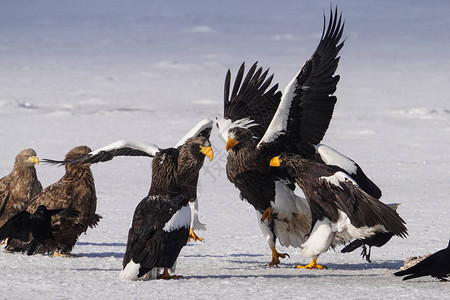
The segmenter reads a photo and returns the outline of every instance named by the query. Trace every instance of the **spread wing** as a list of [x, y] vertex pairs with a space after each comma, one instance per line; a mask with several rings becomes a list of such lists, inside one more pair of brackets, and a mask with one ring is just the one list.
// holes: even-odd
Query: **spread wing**
[[202, 136], [208, 139], [209, 139], [213, 125], [213, 121], [209, 119], [204, 119], [198, 123], [186, 134], [177, 142], [174, 148], [177, 148], [185, 143], [187, 139], [191, 138], [192, 137], [197, 137]]
[[122, 140], [120, 140], [115, 142], [91, 152], [85, 155], [73, 159], [62, 161], [47, 159], [41, 160], [45, 163], [56, 164], [61, 164], [61, 165], [73, 163], [95, 163], [108, 161], [112, 159], [117, 156], [141, 156], [154, 157], [156, 153], [160, 150], [156, 145], [152, 144], [147, 144]]
[[282, 143], [282, 150], [301, 153], [303, 144], [318, 144], [323, 137], [329, 125], [337, 98], [333, 95], [340, 77], [334, 74], [337, 68], [339, 60], [338, 54], [345, 42], [340, 42], [343, 33], [344, 25], [342, 21], [342, 15], [338, 16], [337, 7], [335, 13], [331, 12], [327, 28], [325, 15], [322, 37], [318, 46], [312, 56], [288, 85], [284, 91], [280, 104], [268, 128], [258, 146], [276, 141]]
[[270, 123], [276, 111], [281, 98], [281, 92], [277, 92], [278, 84], [276, 84], [267, 91], [273, 79], [273, 74], [267, 78], [269, 69], [263, 73], [262, 67], [257, 69], [257, 62], [251, 67], [244, 79], [245, 66], [243, 62], [236, 76], [233, 88], [230, 95], [231, 79], [231, 72], [229, 69], [225, 77], [224, 95], [224, 119], [216, 119], [216, 125], [225, 141], [228, 137], [228, 129], [234, 127], [243, 127], [251, 130], [254, 137], [260, 140]]
[[4, 224], [0, 229], [0, 240], [3, 240], [7, 238], [15, 238], [25, 242], [31, 241], [32, 236], [31, 234], [33, 226], [30, 213], [26, 211], [23, 211], [15, 215]]

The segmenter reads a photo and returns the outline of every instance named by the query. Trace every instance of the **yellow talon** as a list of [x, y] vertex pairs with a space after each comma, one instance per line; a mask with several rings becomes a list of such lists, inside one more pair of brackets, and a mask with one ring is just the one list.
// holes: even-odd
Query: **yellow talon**
[[71, 254], [70, 252], [66, 253], [60, 253], [59, 250], [54, 250], [53, 255], [53, 257], [62, 257], [66, 258], [71, 257], [80, 257], [77, 255]]
[[274, 246], [272, 249], [271, 247], [272, 253], [272, 259], [270, 263], [268, 265], [269, 267], [274, 266], [278, 266], [279, 262], [280, 264], [280, 259], [278, 258], [283, 258], [283, 259], [287, 256], [289, 258], [291, 257], [286, 253], [279, 253]]
[[314, 269], [312, 268], [320, 269], [320, 270], [327, 267], [326, 266], [320, 265], [316, 263], [317, 259], [318, 258], [313, 258], [309, 264], [304, 266], [300, 265], [297, 266], [298, 269]]
[[6, 240], [0, 242], [0, 246], [7, 245], [8, 241], [8, 238], [4, 239]]
[[197, 241], [198, 241], [202, 242], [203, 240], [203, 239], [197, 236], [192, 228], [190, 228], [189, 236], [188, 241], [189, 242], [192, 238], [194, 242]]
[[262, 216], [262, 221], [265, 221], [267, 217], [269, 223], [271, 223], [273, 218], [272, 217], [273, 212], [273, 208], [270, 207], [266, 209]]

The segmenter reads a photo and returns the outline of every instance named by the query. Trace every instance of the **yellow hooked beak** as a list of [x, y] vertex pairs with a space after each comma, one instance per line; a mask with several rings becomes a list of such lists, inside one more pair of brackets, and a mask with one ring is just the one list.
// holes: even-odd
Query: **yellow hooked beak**
[[280, 162], [281, 162], [278, 156], [274, 157], [270, 160], [270, 166], [273, 167], [278, 167], [280, 166]]
[[28, 157], [28, 161], [33, 162], [39, 165], [39, 159], [35, 156], [31, 156], [33, 157]]
[[226, 150], [227, 152], [237, 144], [240, 142], [232, 138], [228, 138], [227, 142], [226, 143]]
[[210, 162], [211, 160], [212, 162], [214, 155], [212, 148], [210, 146], [206, 147], [205, 147], [201, 145], [200, 148], [200, 152], [204, 154], [206, 156], [210, 158]]

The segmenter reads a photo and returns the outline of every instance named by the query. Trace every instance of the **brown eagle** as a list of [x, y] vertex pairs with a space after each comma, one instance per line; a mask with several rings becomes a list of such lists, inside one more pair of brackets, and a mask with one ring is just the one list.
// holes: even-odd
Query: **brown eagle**
[[[95, 227], [100, 220], [101, 216], [95, 213], [97, 205], [97, 200], [94, 182], [94, 178], [90, 169], [90, 164], [65, 164], [65, 175], [57, 182], [47, 187], [34, 198], [26, 210], [30, 213], [34, 213], [40, 205], [44, 205], [49, 209], [71, 208], [79, 211], [79, 217], [68, 217], [61, 215], [54, 216], [51, 223], [52, 225], [53, 238], [45, 242], [36, 249], [35, 253], [54, 253], [54, 255], [69, 255], [79, 236], [83, 233], [90, 227]], [[86, 146], [78, 146], [69, 151], [64, 159], [68, 161], [91, 152], [90, 148]], [[15, 240], [8, 243], [7, 250], [24, 252], [28, 250], [29, 244]]]
[[32, 149], [25, 149], [18, 153], [15, 159], [14, 168], [10, 174], [0, 179], [0, 227], [13, 216], [24, 209], [37, 194], [42, 191], [42, 186], [37, 177], [35, 166], [35, 164], [39, 164], [39, 160], [36, 155], [36, 152]]

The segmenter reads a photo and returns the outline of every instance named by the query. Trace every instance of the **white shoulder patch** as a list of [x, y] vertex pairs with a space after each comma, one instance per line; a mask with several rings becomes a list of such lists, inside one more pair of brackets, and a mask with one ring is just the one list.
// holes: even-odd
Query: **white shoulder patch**
[[183, 227], [188, 228], [189, 228], [191, 220], [191, 210], [190, 208], [187, 204], [177, 211], [165, 225], [163, 229], [164, 231], [169, 232], [176, 230]]
[[209, 119], [204, 119], [198, 123], [187, 133], [175, 144], [174, 148], [176, 148], [182, 145], [186, 142], [187, 139], [197, 136], [200, 132], [207, 128], [212, 128], [213, 124], [213, 121]]
[[159, 147], [154, 144], [146, 144], [138, 142], [133, 142], [125, 140], [120, 140], [100, 148], [90, 153], [91, 155], [95, 155], [102, 151], [106, 151], [107, 152], [124, 148], [130, 148], [142, 151], [147, 153], [152, 156], [155, 156], [156, 153], [159, 152]]
[[320, 156], [323, 161], [328, 165], [334, 165], [339, 167], [345, 170], [350, 174], [356, 174], [357, 168], [356, 163], [352, 160], [334, 149], [326, 145], [322, 144], [319, 144], [315, 146], [317, 152]]
[[358, 186], [358, 184], [349, 176], [343, 172], [339, 171], [334, 174], [334, 175], [326, 177], [327, 176], [323, 176], [320, 178], [326, 181], [335, 186], [340, 187], [341, 183], [346, 183], [344, 182], [348, 181], [352, 182], [355, 186]]
[[286, 131], [290, 108], [293, 100], [296, 95], [295, 92], [297, 80], [298, 72], [295, 77], [288, 84], [283, 92], [279, 105], [275, 114], [272, 120], [263, 137], [256, 147], [258, 147], [263, 143], [270, 143], [274, 141], [281, 134]]

